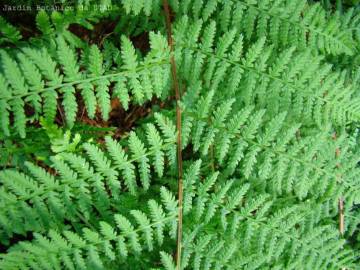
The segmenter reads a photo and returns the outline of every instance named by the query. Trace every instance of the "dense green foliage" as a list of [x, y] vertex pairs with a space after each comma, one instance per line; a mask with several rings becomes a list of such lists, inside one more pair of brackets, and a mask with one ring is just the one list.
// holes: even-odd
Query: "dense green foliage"
[[[181, 134], [184, 171], [183, 184], [183, 231], [181, 269], [358, 269], [360, 246], [360, 170], [359, 166], [360, 76], [360, 11], [356, 1], [337, 1], [333, 6], [329, 1], [277, 0], [170, 0], [174, 52], [168, 45], [162, 0], [101, 1], [102, 11], [95, 0], [79, 1], [60, 1], [59, 6], [72, 5], [73, 9], [64, 11], [38, 11], [33, 14], [33, 35], [24, 35], [22, 27], [0, 16], [0, 213], [0, 269], [176, 269], [175, 257], [179, 209], [177, 180], [178, 176], [176, 112], [170, 57], [174, 55], [181, 94]], [[344, 234], [340, 230], [338, 200], [344, 200]]]

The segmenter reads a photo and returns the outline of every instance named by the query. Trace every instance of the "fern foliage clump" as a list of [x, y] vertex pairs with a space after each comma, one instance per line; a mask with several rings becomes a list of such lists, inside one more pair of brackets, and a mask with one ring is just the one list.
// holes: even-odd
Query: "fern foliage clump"
[[107, 1], [61, 1], [58, 6], [72, 9], [41, 10], [28, 14], [33, 24], [27, 30], [11, 16], [0, 17], [0, 150], [0, 269], [197, 269], [357, 269], [359, 264], [360, 186], [358, 123], [360, 119], [359, 9], [339, 0], [334, 6], [329, 1], [221, 0], [148, 1], [128, 0], [119, 2]]

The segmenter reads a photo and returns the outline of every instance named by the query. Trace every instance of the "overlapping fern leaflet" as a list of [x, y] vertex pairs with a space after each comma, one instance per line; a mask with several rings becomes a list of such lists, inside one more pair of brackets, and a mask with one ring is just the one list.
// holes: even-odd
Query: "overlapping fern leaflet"
[[[57, 112], [58, 101], [61, 97], [67, 126], [71, 128], [76, 120], [77, 112], [77, 105], [76, 92], [80, 92], [90, 118], [94, 118], [98, 106], [103, 119], [107, 120], [109, 116], [111, 97], [118, 98], [124, 105], [124, 109], [128, 108], [130, 98], [134, 98], [134, 103], [142, 104], [154, 96], [161, 97], [167, 96], [168, 89], [169, 67], [167, 61], [168, 54], [166, 40], [158, 34], [150, 34], [151, 42], [151, 50], [141, 62], [136, 57], [132, 45], [126, 37], [122, 38], [123, 47], [121, 52], [123, 60], [123, 64], [105, 72], [102, 52], [94, 44], [89, 48], [88, 53], [84, 53], [81, 60], [74, 49], [60, 36], [56, 39], [56, 55], [47, 49], [23, 48], [21, 52], [15, 52], [11, 55], [3, 49], [1, 53], [1, 63], [3, 72], [1, 74], [1, 84], [3, 90], [0, 97], [2, 117], [7, 119], [11, 113], [15, 116], [13, 121], [16, 131], [25, 138], [26, 124], [29, 120], [38, 120], [40, 115], [44, 115], [47, 120], [53, 121]], [[9, 120], [4, 119], [1, 125], [4, 134], [9, 136]], [[34, 114], [30, 117], [24, 112], [25, 104], [33, 108]], [[14, 55], [20, 62], [15, 61]]]
[[[201, 160], [188, 167], [184, 181], [187, 195], [184, 201], [184, 210], [187, 230], [184, 239], [183, 267], [194, 269], [220, 269], [224, 267], [247, 267], [257, 269], [271, 265], [277, 269], [295, 269], [303, 267], [304, 260], [308, 262], [307, 268], [321, 269], [326, 268], [335, 268], [351, 261], [352, 253], [342, 249], [344, 240], [333, 240], [339, 236], [335, 227], [319, 225], [320, 216], [329, 217], [333, 215], [330, 201], [320, 204], [310, 206], [306, 201], [297, 205], [286, 207], [280, 203], [282, 199], [268, 194], [256, 195], [258, 187], [245, 180], [239, 179], [226, 180], [219, 171], [211, 174], [203, 180], [200, 174]], [[234, 237], [243, 240], [234, 242]], [[192, 221], [201, 220], [201, 223]]]
[[[191, 269], [219, 269], [223, 266], [259, 268], [270, 265], [280, 269], [296, 269], [302, 266], [304, 260], [308, 261], [305, 269], [335, 269], [352, 261], [352, 252], [341, 248], [346, 243], [341, 240], [334, 242], [338, 234], [336, 227], [326, 226], [322, 227], [316, 224], [324, 217], [336, 217], [337, 209], [337, 199], [343, 193], [351, 204], [360, 193], [351, 186], [358, 182], [353, 176], [358, 174], [357, 164], [358, 160], [357, 153], [350, 150], [345, 136], [334, 141], [328, 130], [316, 135], [308, 135], [300, 139], [298, 134], [307, 133], [299, 124], [285, 125], [287, 115], [282, 113], [271, 119], [265, 118], [266, 110], [254, 111], [254, 107], [246, 107], [238, 111], [234, 110], [234, 99], [216, 102], [213, 91], [195, 97], [194, 91], [198, 93], [198, 87], [187, 92], [183, 106], [187, 108], [184, 121], [184, 141], [191, 143], [200, 154], [217, 168], [222, 168], [222, 177], [229, 175], [236, 175], [241, 178], [235, 182], [223, 179], [223, 185], [215, 185], [215, 180], [204, 180], [204, 185], [208, 187], [217, 186], [220, 195], [207, 196], [202, 191], [198, 194], [196, 190], [200, 184], [199, 175], [200, 164], [196, 163], [186, 174], [185, 185], [184, 213], [192, 213], [185, 220], [193, 220], [202, 216], [201, 212], [205, 209], [209, 212], [201, 219], [202, 223], [209, 221], [212, 216], [218, 216], [218, 220], [210, 225], [199, 226], [191, 222], [187, 224], [190, 228], [188, 232], [190, 239], [185, 242], [183, 263]], [[259, 220], [253, 220], [253, 216], [243, 217], [244, 208], [240, 208], [238, 214], [231, 218], [234, 209], [238, 208], [236, 203], [249, 200], [242, 199], [250, 184], [253, 189], [250, 198], [265, 191], [271, 194], [272, 201], [263, 196], [253, 202], [255, 209], [250, 207], [250, 213], [254, 213], [257, 204], [266, 204], [255, 211], [267, 216], [265, 225], [260, 214]], [[238, 191], [228, 195], [224, 195], [229, 189], [228, 185], [234, 185], [237, 181], [239, 186]], [[294, 199], [288, 199], [289, 209], [279, 209], [283, 200], [290, 197]], [[273, 215], [280, 220], [272, 223], [266, 213], [276, 213], [277, 208], [279, 213]], [[211, 226], [222, 226], [225, 230], [217, 236]], [[240, 238], [245, 245], [237, 246], [233, 239], [240, 232]], [[213, 160], [207, 158], [211, 146], [215, 154]], [[307, 201], [323, 201], [315, 206], [309, 206]], [[328, 247], [321, 250], [315, 255], [313, 251], [324, 245]], [[336, 149], [343, 149], [340, 157], [335, 156]], [[210, 197], [218, 203], [207, 203]], [[217, 213], [213, 213], [215, 208], [224, 208]], [[214, 252], [218, 255], [203, 256]], [[294, 258], [288, 261], [280, 257]], [[195, 232], [199, 234], [196, 242]], [[288, 245], [290, 252], [284, 250]], [[285, 230], [286, 223], [290, 231]], [[221, 262], [218, 258], [227, 258]], [[298, 254], [295, 259], [292, 254]], [[228, 238], [225, 231], [229, 231]], [[305, 245], [311, 249], [304, 249]], [[265, 249], [268, 256], [264, 256]]]
[[[234, 29], [221, 35], [216, 40], [216, 25], [212, 22], [204, 26], [201, 20], [193, 21], [185, 17], [178, 23], [176, 39], [179, 51], [183, 57], [178, 59], [182, 70], [192, 73], [183, 73], [185, 78], [191, 81], [199, 80], [199, 75], [204, 74], [204, 85], [218, 92], [220, 97], [231, 97], [235, 95], [239, 97], [240, 104], [248, 105], [255, 104], [260, 108], [267, 108], [268, 113], [274, 115], [288, 110], [292, 118], [320, 126], [327, 123], [341, 124], [359, 120], [359, 99], [355, 94], [356, 86], [344, 82], [344, 74], [335, 73], [331, 70], [331, 66], [323, 63], [321, 56], [313, 56], [309, 50], [300, 50], [296, 51], [295, 47], [290, 47], [279, 54], [270, 46], [265, 46], [265, 38], [260, 39], [246, 49], [243, 44], [243, 36]], [[225, 86], [228, 91], [221, 91]]]
[[[51, 122], [59, 119], [58, 112], [64, 111], [64, 126], [70, 128], [78, 123], [78, 109], [84, 105], [89, 118], [107, 120], [111, 111], [111, 99], [118, 99], [125, 110], [154, 99], [162, 101], [147, 109], [147, 116], [135, 122], [136, 127], [115, 135], [81, 141], [74, 152], [62, 148], [48, 162], [25, 162], [25, 170], [5, 168], [0, 171], [0, 241], [8, 250], [0, 255], [0, 269], [178, 269], [212, 269], [356, 269], [359, 261], [358, 254], [360, 188], [359, 181], [359, 133], [356, 127], [360, 118], [358, 51], [360, 13], [356, 10], [330, 12], [304, 0], [197, 0], [171, 1], [175, 61], [182, 95], [180, 104], [182, 118], [181, 135], [183, 151], [183, 203], [180, 207], [176, 199], [176, 155], [177, 137], [173, 97], [170, 90], [170, 53], [164, 34], [149, 32], [149, 51], [144, 57], [125, 33], [132, 33], [132, 37], [156, 28], [165, 33], [161, 0], [127, 0], [114, 4], [114, 10], [122, 15], [113, 32], [101, 46], [87, 44], [71, 35], [67, 29], [69, 17], [77, 13], [57, 14], [38, 13], [36, 22], [43, 35], [42, 39], [17, 49], [1, 49], [0, 54], [0, 113], [2, 136], [11, 138], [15, 131], [24, 138], [28, 124], [38, 121], [42, 117]], [[183, 237], [181, 262], [174, 261], [179, 207], [183, 210]], [[344, 236], [339, 230], [338, 200], [344, 200]], [[7, 25], [6, 44], [16, 43], [20, 37]], [[81, 13], [73, 22], [89, 26]], [[95, 18], [114, 14], [110, 11]]]
[[136, 223], [130, 222], [128, 218], [121, 214], [116, 214], [111, 217], [111, 222], [100, 221], [98, 230], [86, 228], [82, 228], [82, 234], [77, 234], [71, 231], [64, 230], [62, 235], [53, 230], [49, 230], [49, 236], [45, 237], [35, 233], [36, 240], [31, 243], [27, 242], [21, 243], [16, 250], [11, 251], [4, 260], [0, 261], [0, 267], [6, 269], [16, 269], [20, 266], [41, 269], [49, 265], [51, 260], [51, 267], [58, 268], [66, 267], [68, 269], [108, 269], [117, 265], [115, 259], [123, 261], [131, 254], [138, 254], [145, 250], [152, 252], [155, 239], [160, 244], [163, 242], [164, 232], [169, 227], [171, 232], [177, 229], [171, 227], [177, 224], [173, 222], [177, 214], [177, 203], [174, 197], [166, 188], [162, 188], [160, 192], [162, 201], [160, 204], [154, 200], [148, 200], [149, 215], [139, 210], [131, 210], [130, 214]]
[[[210, 150], [214, 152], [214, 162], [225, 169], [226, 175], [231, 175], [237, 170], [247, 179], [252, 178], [261, 185], [266, 186], [275, 193], [279, 194], [293, 192], [300, 198], [306, 197], [309, 191], [317, 197], [321, 197], [336, 181], [340, 181], [339, 175], [345, 176], [353, 174], [349, 171], [356, 171], [357, 154], [350, 151], [346, 154], [346, 145], [331, 140], [331, 132], [327, 129], [315, 135], [304, 136], [300, 139], [297, 134], [301, 134], [303, 129], [299, 123], [286, 124], [286, 113], [282, 113], [266, 121], [266, 110], [254, 111], [254, 107], [246, 107], [240, 110], [233, 109], [234, 100], [230, 99], [219, 104], [212, 99], [214, 92], [209, 92], [194, 105], [194, 111], [189, 109], [185, 115], [183, 140], [194, 145], [194, 150], [199, 152], [203, 156], [207, 156]], [[340, 147], [344, 149], [344, 157], [348, 158], [352, 165], [339, 167], [340, 158], [335, 158], [333, 153]], [[339, 173], [332, 173], [335, 169]], [[205, 110], [200, 110], [201, 106]], [[202, 115], [197, 114], [202, 111]]]
[[7, 43], [5, 42], [15, 43], [19, 41], [22, 37], [20, 31], [15, 27], [9, 23], [2, 17], [0, 15], [0, 27], [2, 35], [1, 39], [0, 40], [0, 44]]
[[250, 43], [254, 39], [268, 37], [269, 43], [276, 47], [287, 47], [290, 43], [300, 49], [308, 47], [315, 48], [321, 53], [338, 55], [343, 54], [353, 55], [356, 50], [354, 44], [356, 28], [358, 24], [358, 19], [350, 9], [343, 20], [336, 14], [329, 15], [319, 4], [310, 5], [304, 0], [287, 1], [283, 0], [279, 1], [269, 0], [248, 0], [235, 1], [209, 0], [207, 1], [195, 1], [194, 5], [190, 5], [190, 1], [184, 1], [181, 5], [179, 9], [182, 14], [190, 16], [195, 19], [200, 19], [207, 21], [211, 18], [215, 18], [219, 23], [219, 29], [223, 33], [235, 28], [243, 33], [246, 41]]
[[[71, 221], [74, 225], [81, 221], [82, 216], [87, 219], [95, 220], [98, 212], [103, 219], [108, 220], [111, 216], [111, 208], [119, 209], [124, 190], [135, 197], [140, 192], [137, 179], [140, 179], [144, 191], [148, 190], [151, 182], [150, 168], [153, 167], [159, 176], [163, 175], [165, 162], [171, 167], [175, 153], [175, 137], [174, 128], [168, 120], [165, 126], [163, 122], [159, 122], [162, 132], [151, 123], [145, 128], [148, 135], [146, 141], [142, 142], [135, 132], [131, 133], [127, 142], [128, 153], [120, 144], [109, 137], [106, 138], [106, 151], [101, 150], [98, 146], [88, 143], [83, 144], [86, 156], [77, 155], [70, 153], [62, 153], [52, 158], [53, 166], [59, 176], [55, 177], [43, 169], [31, 163], [27, 163], [28, 175], [12, 170], [4, 170], [0, 172], [0, 177], [2, 185], [0, 202], [2, 210], [0, 220], [1, 228], [1, 241], [6, 242], [8, 238], [15, 234], [23, 234], [28, 231], [43, 232], [55, 226], [59, 229], [65, 228], [63, 223], [66, 219]], [[18, 226], [12, 226], [15, 222]]]

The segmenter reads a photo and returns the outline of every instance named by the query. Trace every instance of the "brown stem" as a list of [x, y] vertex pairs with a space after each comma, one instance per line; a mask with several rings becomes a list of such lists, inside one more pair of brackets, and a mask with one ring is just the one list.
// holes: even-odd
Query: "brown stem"
[[[342, 237], [344, 234], [344, 201], [343, 197], [340, 197], [338, 201], [339, 220], [339, 231]], [[341, 152], [339, 148], [336, 148], [335, 153], [335, 157], [337, 158], [340, 156]], [[335, 132], [332, 137], [335, 141], [337, 139], [336, 134]], [[338, 164], [335, 166], [339, 167], [340, 165]]]
[[63, 127], [65, 122], [64, 118], [65, 118], [62, 111], [61, 107], [58, 103], [57, 106], [61, 119], [61, 123]]
[[[344, 201], [343, 197], [340, 197], [338, 202], [339, 218], [339, 231], [341, 236], [344, 236]], [[342, 266], [341, 270], [347, 270], [347, 268], [343, 267]]]
[[176, 117], [177, 139], [177, 150], [178, 172], [178, 201], [179, 205], [178, 220], [177, 243], [176, 260], [176, 269], [179, 270], [181, 269], [181, 262], [182, 240], [182, 217], [183, 213], [182, 209], [183, 201], [183, 186], [182, 179], [183, 175], [182, 160], [182, 153], [181, 130], [181, 109], [179, 104], [181, 96], [178, 82], [177, 78], [176, 65], [174, 55], [174, 49], [172, 35], [171, 27], [170, 12], [169, 6], [167, 0], [163, 0], [163, 5], [166, 17], [166, 26], [167, 32], [168, 42], [170, 49], [170, 59], [174, 90], [175, 90], [176, 106]]
[[339, 214], [339, 230], [342, 237], [344, 234], [344, 201], [342, 197], [341, 198], [340, 197], [338, 202]]

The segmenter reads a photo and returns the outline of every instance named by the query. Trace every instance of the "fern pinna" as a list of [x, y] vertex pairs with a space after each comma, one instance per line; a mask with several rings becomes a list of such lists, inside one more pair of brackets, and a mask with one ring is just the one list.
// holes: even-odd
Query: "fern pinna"
[[[94, 1], [76, 1], [73, 11], [40, 11], [34, 14], [34, 35], [29, 38], [11, 19], [1, 17], [0, 60], [0, 146], [7, 161], [0, 164], [0, 269], [164, 269], [168, 270], [199, 269], [356, 269], [359, 262], [359, 140], [358, 122], [360, 118], [359, 81], [359, 10], [355, 8], [323, 7], [325, 1], [237, 0], [102, 1], [102, 5], [112, 7], [96, 13]], [[16, 152], [35, 135], [34, 129], [48, 137], [46, 159], [36, 153], [24, 155], [27, 160], [19, 165]], [[178, 166], [183, 167], [183, 198], [178, 195]], [[85, 135], [79, 125], [97, 134]], [[177, 149], [181, 144], [182, 158], [178, 161]], [[173, 94], [173, 85], [177, 86], [180, 93]], [[16, 141], [26, 137], [21, 145]]]

